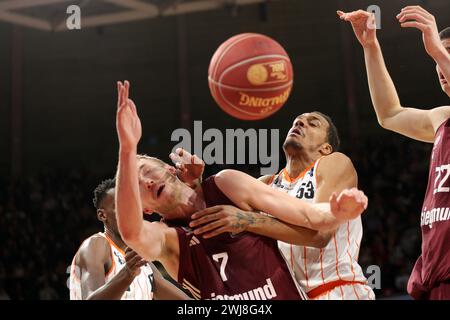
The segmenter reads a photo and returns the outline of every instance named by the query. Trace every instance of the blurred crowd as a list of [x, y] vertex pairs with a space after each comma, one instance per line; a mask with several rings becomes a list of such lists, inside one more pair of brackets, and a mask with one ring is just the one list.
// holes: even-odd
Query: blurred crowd
[[[69, 294], [67, 286], [68, 268], [75, 253], [83, 239], [94, 233], [102, 230], [102, 224], [97, 220], [92, 201], [93, 190], [101, 180], [108, 177], [85, 169], [65, 170], [54, 169], [46, 169], [32, 177], [27, 177], [14, 182], [0, 178], [0, 290], [0, 299], [69, 299]], [[358, 172], [360, 186], [369, 197], [369, 207], [363, 216], [364, 232], [359, 260], [368, 277], [372, 273], [367, 271], [369, 266], [374, 265], [379, 266], [381, 273], [381, 287], [375, 291], [377, 298], [389, 297], [405, 294], [409, 274], [420, 251], [420, 215], [428, 174], [428, 162], [431, 146], [407, 140], [398, 136], [393, 139], [366, 141], [359, 146], [354, 146], [346, 152], [352, 159]], [[257, 177], [259, 171], [256, 165], [244, 169]], [[213, 173], [216, 168], [207, 169], [207, 174]]]

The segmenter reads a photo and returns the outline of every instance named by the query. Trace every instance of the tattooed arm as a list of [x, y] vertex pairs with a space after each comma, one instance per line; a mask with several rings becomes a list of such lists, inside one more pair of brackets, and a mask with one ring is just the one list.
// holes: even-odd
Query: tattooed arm
[[229, 232], [235, 234], [245, 231], [250, 232], [292, 244], [321, 248], [325, 247], [329, 240], [331, 234], [313, 230], [283, 222], [270, 216], [260, 213], [242, 210], [233, 206], [225, 205], [218, 205], [220, 206], [211, 207], [197, 213], [192, 216], [193, 220], [189, 225], [195, 229], [194, 234], [203, 234], [203, 238], [209, 238], [225, 232]]

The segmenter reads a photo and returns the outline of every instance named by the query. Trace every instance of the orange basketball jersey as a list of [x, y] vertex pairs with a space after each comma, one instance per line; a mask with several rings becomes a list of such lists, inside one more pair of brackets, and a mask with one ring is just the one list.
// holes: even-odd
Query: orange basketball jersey
[[[366, 285], [367, 281], [360, 266], [357, 262], [362, 234], [362, 227], [361, 218], [359, 217], [341, 225], [325, 248], [321, 249], [303, 246], [292, 245], [284, 242], [278, 241], [279, 248], [287, 261], [289, 266], [294, 273], [296, 280], [308, 294], [313, 292], [320, 291], [322, 287], [327, 291], [330, 283], [337, 283], [341, 285], [344, 283], [356, 283], [363, 284], [364, 288], [364, 292], [354, 292], [354, 300], [359, 299], [365, 296], [373, 296], [372, 290]], [[312, 164], [307, 168], [296, 178], [291, 178], [284, 169], [277, 175], [273, 179], [270, 185], [274, 188], [287, 193], [292, 196], [308, 202], [314, 202], [317, 185], [317, 181], [316, 174], [320, 159]], [[314, 299], [315, 295], [309, 297]]]

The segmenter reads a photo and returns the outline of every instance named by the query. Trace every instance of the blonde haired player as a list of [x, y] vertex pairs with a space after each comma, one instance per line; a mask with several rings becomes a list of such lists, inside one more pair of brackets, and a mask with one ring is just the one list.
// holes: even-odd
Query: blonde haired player
[[[191, 226], [199, 227], [196, 232], [209, 237], [225, 232], [234, 232], [249, 231], [277, 239], [279, 248], [294, 274], [295, 278], [311, 299], [336, 299], [373, 300], [375, 296], [366, 279], [357, 261], [363, 231], [360, 217], [340, 225], [336, 229], [317, 233], [317, 238], [322, 239], [324, 248], [315, 248], [304, 246], [302, 242], [284, 235], [273, 220], [254, 212], [243, 211], [231, 206], [218, 206], [201, 211], [193, 216], [196, 220]], [[338, 152], [339, 140], [337, 129], [329, 117], [319, 112], [301, 114], [295, 119], [283, 145], [287, 163], [286, 168], [276, 175], [259, 178], [274, 188], [285, 192], [292, 196], [308, 202], [320, 203], [347, 188], [357, 187], [357, 175], [351, 160], [343, 154]], [[187, 170], [177, 155], [171, 155], [181, 173]], [[309, 234], [311, 230], [303, 228], [303, 234]]]
[[117, 299], [132, 300], [173, 299], [190, 299], [184, 293], [164, 278], [153, 264], [143, 260], [140, 256], [126, 246], [119, 233], [115, 216], [115, 180], [109, 179], [99, 184], [94, 192], [94, 205], [97, 210], [97, 218], [104, 223], [105, 232], [100, 232], [91, 236], [84, 241], [75, 255], [72, 262], [70, 276], [70, 300], [113, 300]]

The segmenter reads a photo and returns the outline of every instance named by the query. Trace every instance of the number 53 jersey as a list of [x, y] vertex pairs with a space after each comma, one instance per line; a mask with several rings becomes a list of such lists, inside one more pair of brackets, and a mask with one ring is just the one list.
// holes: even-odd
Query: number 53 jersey
[[[329, 242], [323, 249], [294, 245], [280, 241], [278, 241], [278, 245], [300, 285], [308, 294], [309, 298], [313, 299], [326, 293], [335, 287], [346, 285], [350, 286], [350, 295], [345, 294], [340, 288], [340, 299], [374, 299], [373, 291], [366, 285], [367, 281], [358, 262], [359, 249], [363, 231], [360, 217], [340, 225]], [[277, 190], [283, 191], [292, 196], [307, 202], [314, 202], [317, 185], [317, 171], [321, 157], [308, 167], [297, 177], [291, 179], [284, 168], [278, 175], [274, 176], [270, 185]]]

